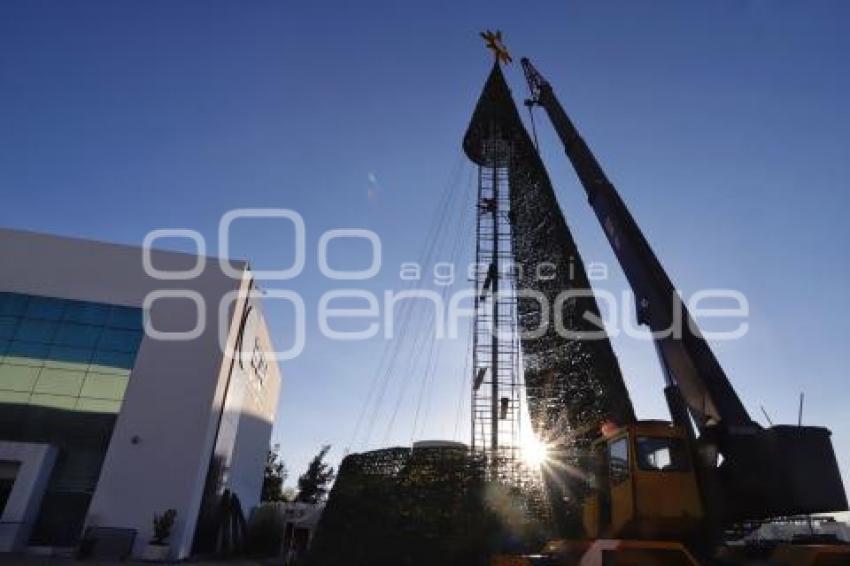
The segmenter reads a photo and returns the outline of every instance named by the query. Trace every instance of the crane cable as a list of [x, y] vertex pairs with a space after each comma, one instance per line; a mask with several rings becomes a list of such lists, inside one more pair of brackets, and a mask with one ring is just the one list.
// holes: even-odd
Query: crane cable
[[534, 147], [539, 155], [539, 146], [534, 116], [533, 107], [535, 104], [532, 99], [527, 99], [524, 104], [528, 110], [532, 132], [533, 138]]

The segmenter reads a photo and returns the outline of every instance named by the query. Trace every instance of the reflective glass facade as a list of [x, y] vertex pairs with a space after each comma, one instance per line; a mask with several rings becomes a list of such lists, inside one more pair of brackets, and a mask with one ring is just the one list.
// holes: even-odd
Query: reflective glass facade
[[32, 536], [31, 544], [72, 545], [79, 536], [91, 496], [94, 491], [117, 414], [120, 408], [143, 334], [141, 309], [12, 293], [0, 293], [0, 440], [49, 443], [59, 448], [59, 455]]

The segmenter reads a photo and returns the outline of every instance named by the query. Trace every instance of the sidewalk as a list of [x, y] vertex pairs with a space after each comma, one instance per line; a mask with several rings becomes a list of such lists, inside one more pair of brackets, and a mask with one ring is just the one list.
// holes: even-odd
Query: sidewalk
[[14, 554], [0, 554], [0, 566], [68, 566], [72, 565], [87, 566], [111, 566], [144, 565], [150, 566], [155, 564], [168, 565], [215, 566], [281, 566], [283, 562], [282, 558], [252, 559], [224, 559], [216, 561], [204, 560], [192, 560], [176, 562], [154, 563], [134, 560], [120, 561], [79, 561], [71, 558]]

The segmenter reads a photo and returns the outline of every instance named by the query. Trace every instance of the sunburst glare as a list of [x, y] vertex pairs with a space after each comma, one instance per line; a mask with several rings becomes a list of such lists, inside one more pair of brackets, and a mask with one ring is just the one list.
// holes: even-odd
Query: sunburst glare
[[522, 449], [523, 457], [527, 464], [534, 468], [538, 468], [548, 462], [549, 458], [549, 445], [542, 441], [532, 434], [527, 434], [523, 440]]

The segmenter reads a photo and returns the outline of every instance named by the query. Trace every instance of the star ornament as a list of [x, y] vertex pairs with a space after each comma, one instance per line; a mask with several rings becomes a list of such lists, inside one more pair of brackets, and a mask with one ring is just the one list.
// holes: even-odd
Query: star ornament
[[509, 53], [502, 40], [502, 35], [500, 30], [492, 31], [488, 30], [479, 34], [485, 41], [486, 47], [492, 51], [498, 62], [506, 64], [512, 62], [512, 58]]

